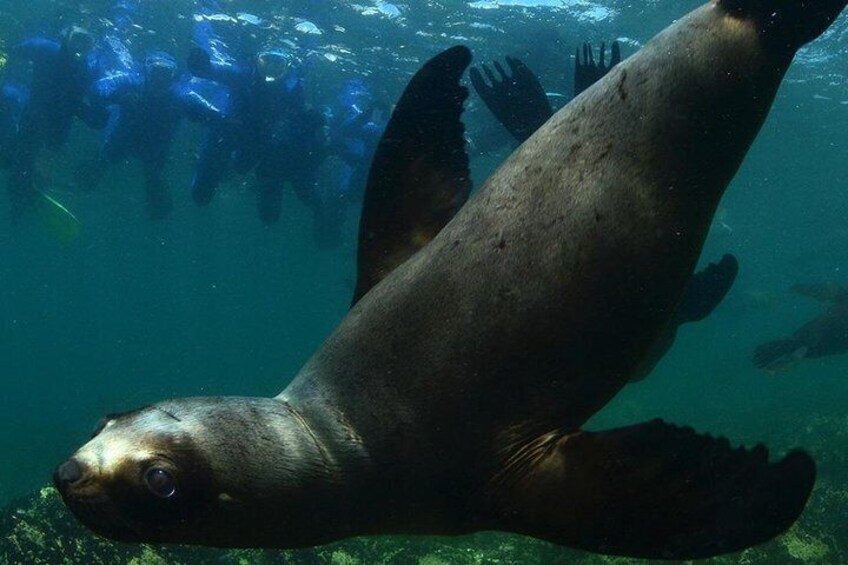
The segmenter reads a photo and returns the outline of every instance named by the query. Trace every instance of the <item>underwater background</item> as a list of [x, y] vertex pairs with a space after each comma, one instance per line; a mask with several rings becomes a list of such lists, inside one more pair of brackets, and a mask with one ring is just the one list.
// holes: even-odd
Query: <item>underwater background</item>
[[[136, 162], [113, 167], [96, 189], [79, 184], [73, 176], [78, 164], [99, 150], [99, 134], [76, 123], [70, 143], [58, 153], [45, 153], [39, 161], [37, 186], [73, 210], [83, 226], [80, 236], [62, 246], [37, 225], [10, 222], [4, 191], [0, 200], [0, 490], [0, 563], [218, 562], [419, 563], [634, 562], [580, 553], [516, 536], [488, 534], [452, 539], [371, 538], [300, 552], [224, 552], [118, 546], [96, 539], [79, 527], [47, 486], [54, 466], [85, 440], [100, 417], [169, 397], [207, 395], [276, 396], [346, 312], [353, 291], [357, 209], [348, 209], [341, 246], [323, 249], [312, 242], [310, 213], [289, 191], [284, 196], [283, 220], [269, 229], [257, 221], [250, 177], [227, 177], [210, 207], [196, 208], [188, 193], [201, 128], [183, 123], [166, 175], [174, 195], [174, 209], [169, 218], [155, 223], [145, 216], [141, 172]], [[767, 443], [775, 456], [797, 446], [809, 450], [818, 464], [820, 480], [802, 520], [787, 535], [763, 547], [715, 560], [724, 563], [848, 563], [848, 355], [808, 360], [785, 372], [770, 374], [755, 369], [750, 358], [758, 343], [787, 335], [823, 310], [815, 301], [788, 292], [795, 283], [848, 283], [848, 13], [819, 40], [804, 49], [789, 72], [767, 123], [722, 202], [702, 257], [703, 264], [732, 252], [740, 261], [740, 274], [728, 297], [707, 320], [681, 328], [675, 346], [646, 381], [629, 386], [591, 422], [594, 427], [609, 427], [660, 417], [744, 444]], [[555, 105], [569, 100], [576, 45], [619, 39], [626, 57], [700, 1], [480, 0], [381, 2], [235, 0], [220, 3], [225, 13], [236, 16], [250, 42], [285, 42], [305, 61], [308, 96], [315, 105], [331, 100], [346, 79], [361, 76], [387, 105], [396, 101], [408, 79], [426, 59], [452, 44], [468, 44], [479, 64], [508, 54], [520, 57], [540, 76]], [[33, 34], [54, 34], [74, 22], [102, 32], [111, 1], [0, 0], [0, 64], [12, 44]], [[134, 49], [168, 49], [183, 63], [189, 50], [195, 4], [187, 1], [147, 0], [134, 29]], [[476, 187], [511, 151], [511, 141], [472, 91], [465, 115]]]

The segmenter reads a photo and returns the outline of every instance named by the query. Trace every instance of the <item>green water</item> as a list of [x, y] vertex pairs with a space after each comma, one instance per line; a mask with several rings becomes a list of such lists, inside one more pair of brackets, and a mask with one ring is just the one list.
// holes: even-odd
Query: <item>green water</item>
[[[349, 211], [340, 248], [319, 250], [312, 241], [309, 212], [287, 192], [282, 222], [269, 229], [257, 222], [249, 178], [228, 178], [210, 208], [197, 209], [188, 194], [193, 156], [202, 131], [188, 124], [181, 129], [167, 175], [175, 196], [174, 214], [161, 223], [145, 218], [141, 173], [134, 164], [115, 167], [95, 190], [73, 184], [75, 166], [98, 149], [98, 135], [78, 124], [66, 148], [41, 160], [39, 185], [72, 209], [82, 221], [82, 235], [70, 245], [60, 246], [35, 225], [11, 226], [5, 197], [0, 203], [0, 506], [47, 485], [54, 466], [85, 440], [100, 416], [169, 397], [196, 395], [274, 395], [282, 389], [345, 313], [353, 290], [356, 210]], [[848, 282], [848, 81], [848, 23], [844, 14], [831, 33], [792, 68], [767, 123], [723, 201], [703, 255], [704, 263], [731, 251], [740, 259], [740, 276], [724, 303], [704, 322], [683, 327], [674, 347], [646, 382], [627, 387], [591, 424], [600, 428], [660, 417], [747, 444], [764, 442], [776, 453], [803, 446], [816, 458], [828, 492], [842, 492], [848, 482], [845, 451], [848, 426], [848, 355], [807, 361], [788, 372], [771, 375], [755, 370], [750, 359], [756, 344], [788, 334], [820, 311], [821, 305], [788, 292], [798, 282]], [[386, 99], [395, 100], [420, 61], [441, 48], [467, 39], [481, 60], [509, 53], [522, 54], [551, 90], [569, 91], [569, 51], [579, 40], [621, 37], [640, 43], [698, 3], [663, 1], [637, 7], [610, 1], [616, 17], [595, 21], [548, 8], [476, 10], [459, 1], [400, 4], [406, 16], [403, 25], [346, 11], [346, 3], [327, 4], [327, 10], [351, 31], [343, 40], [355, 60], [376, 77]], [[92, 20], [108, 3], [0, 1], [4, 43], [75, 18]], [[823, 511], [821, 496], [806, 511], [817, 517], [804, 531], [829, 547], [828, 553], [807, 555], [806, 562], [838, 563], [848, 550], [848, 499]], [[144, 24], [157, 27], [156, 39], [183, 56], [189, 24], [179, 14], [189, 3], [162, 3], [163, 10]], [[349, 63], [317, 68], [313, 96], [328, 95], [336, 82], [354, 67]], [[479, 185], [507, 151], [503, 149], [488, 156], [471, 151], [475, 184]], [[471, 139], [490, 128], [480, 102], [473, 99], [467, 114]], [[226, 7], [268, 16], [287, 7], [284, 3], [228, 2]], [[397, 49], [375, 50], [374, 30], [392, 37]], [[486, 559], [497, 559], [500, 541], [486, 540]], [[470, 25], [476, 21], [500, 28], [498, 32]], [[454, 543], [475, 548], [474, 538]]]

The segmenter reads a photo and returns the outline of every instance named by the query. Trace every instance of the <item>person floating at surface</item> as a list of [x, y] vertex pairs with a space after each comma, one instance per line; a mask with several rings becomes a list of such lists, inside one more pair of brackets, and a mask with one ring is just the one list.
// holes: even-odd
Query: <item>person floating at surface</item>
[[[193, 41], [195, 45], [188, 58], [188, 69], [194, 76], [193, 80], [213, 107], [217, 108], [228, 117], [234, 118], [231, 122], [217, 122], [222, 127], [215, 127], [216, 123], [211, 121], [201, 146], [191, 188], [192, 198], [199, 207], [210, 203], [221, 181], [231, 166], [237, 142], [243, 135], [238, 125], [242, 119], [242, 115], [248, 103], [248, 73], [231, 52], [231, 44], [237, 37], [227, 40], [225, 36], [235, 35], [231, 25], [223, 29], [217, 29], [213, 22], [219, 23], [222, 7], [215, 1], [203, 0], [198, 7], [193, 28]], [[223, 20], [231, 23], [230, 17]]]
[[827, 305], [827, 309], [819, 316], [803, 325], [789, 337], [762, 343], [756, 349], [753, 356], [753, 364], [759, 369], [772, 373], [788, 369], [803, 359], [824, 357], [848, 352], [848, 288], [832, 284], [815, 284], [813, 285], [795, 285], [791, 290], [798, 294], [812, 298], [823, 304]]
[[[522, 143], [555, 113], [537, 76], [519, 59], [506, 56], [506, 62], [510, 70], [509, 74], [498, 61], [493, 62], [497, 75], [486, 65], [481, 66], [489, 82], [487, 83], [479, 69], [473, 67], [470, 71], [471, 82], [478, 94], [497, 119], [519, 143]], [[576, 54], [573, 96], [577, 96], [604, 76], [621, 61], [620, 45], [616, 40], [612, 45], [610, 63], [606, 64], [606, 46], [601, 44], [599, 62], [595, 62], [593, 52], [589, 44], [584, 44], [582, 60], [579, 47]]]
[[198, 89], [197, 81], [180, 76], [176, 60], [166, 52], [153, 52], [146, 57], [139, 72], [111, 73], [96, 82], [94, 98], [107, 108], [109, 117], [105, 130], [103, 148], [99, 159], [88, 176], [94, 182], [112, 165], [129, 157], [136, 157], [143, 165], [148, 212], [152, 219], [161, 219], [169, 213], [172, 207], [172, 198], [164, 177], [171, 144], [183, 115], [199, 121], [216, 122], [226, 120], [225, 112], [212, 104]]
[[386, 124], [381, 112], [377, 109], [367, 85], [360, 79], [351, 79], [346, 82], [336, 104], [326, 108], [324, 114], [327, 124], [327, 155], [336, 157], [340, 162], [341, 167], [335, 167], [333, 177], [319, 184], [315, 207], [315, 237], [318, 242], [328, 246], [338, 244], [346, 207], [352, 204], [361, 204], [366, 184], [369, 167]]
[[22, 84], [14, 81], [10, 81], [0, 85], [0, 167], [6, 168], [10, 162], [10, 155], [19, 132], [23, 113], [29, 98], [29, 90]]
[[21, 113], [17, 133], [8, 154], [9, 170], [9, 188], [13, 220], [17, 220], [35, 203], [39, 195], [34, 185], [35, 163], [42, 147], [58, 150], [67, 140], [74, 118], [79, 117], [90, 126], [98, 128], [105, 124], [105, 115], [92, 106], [86, 97], [94, 77], [94, 61], [92, 55], [95, 41], [88, 31], [74, 25], [63, 31], [58, 41], [40, 37], [30, 38], [11, 50], [12, 65], [20, 65], [27, 60], [32, 63], [29, 85], [29, 93]]
[[317, 171], [324, 154], [323, 116], [306, 105], [302, 79], [298, 69], [293, 68], [293, 54], [283, 49], [267, 49], [260, 52], [249, 66], [213, 59], [208, 52], [200, 48], [194, 48], [189, 57], [189, 69], [195, 76], [219, 82], [229, 87], [233, 93], [232, 116], [234, 122], [240, 124], [231, 133], [233, 161], [236, 171], [244, 175], [254, 169], [257, 182], [257, 206], [260, 219], [266, 225], [276, 223], [280, 217], [283, 183], [290, 182], [300, 200], [313, 207], [315, 201]]
[[238, 122], [232, 119], [233, 113], [232, 96], [229, 87], [217, 82], [192, 76], [183, 92], [191, 95], [183, 100], [187, 106], [188, 116], [192, 121], [200, 122], [208, 127], [200, 148], [191, 185], [191, 194], [194, 201], [198, 206], [207, 206], [212, 200], [215, 192], [229, 168], [234, 148], [234, 142], [239, 126]]

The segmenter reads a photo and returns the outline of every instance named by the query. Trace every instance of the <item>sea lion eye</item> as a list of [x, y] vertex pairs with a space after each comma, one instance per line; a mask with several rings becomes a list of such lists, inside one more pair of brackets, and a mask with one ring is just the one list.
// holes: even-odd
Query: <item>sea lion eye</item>
[[163, 498], [169, 498], [176, 493], [176, 482], [172, 475], [167, 471], [161, 468], [154, 467], [147, 470], [144, 475], [144, 482], [149, 491], [158, 497]]

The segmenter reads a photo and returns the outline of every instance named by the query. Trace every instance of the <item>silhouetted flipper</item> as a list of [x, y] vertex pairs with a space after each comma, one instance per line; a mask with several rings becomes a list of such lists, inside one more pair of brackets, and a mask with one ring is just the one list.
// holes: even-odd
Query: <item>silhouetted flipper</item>
[[436, 236], [466, 201], [471, 189], [469, 161], [465, 148], [464, 127], [460, 119], [468, 92], [459, 82], [471, 59], [470, 51], [464, 47], [454, 47], [443, 52], [426, 63], [411, 80], [396, 106], [376, 151], [371, 167], [365, 194], [359, 234], [357, 282], [353, 302], [357, 302], [373, 286]]
[[496, 509], [495, 528], [523, 533], [594, 552], [645, 558], [696, 559], [741, 550], [777, 536], [791, 526], [801, 512], [814, 484], [815, 464], [804, 452], [793, 452], [779, 462], [769, 464], [767, 451], [762, 445], [750, 450], [731, 448], [727, 440], [714, 438], [656, 420], [602, 432], [552, 433], [542, 437], [508, 461], [505, 468], [494, 477], [485, 496]]
[[642, 381], [651, 373], [657, 364], [673, 346], [679, 328], [682, 324], [702, 320], [718, 306], [732, 286], [738, 273], [738, 262], [732, 254], [725, 254], [718, 263], [711, 263], [704, 269], [692, 275], [687, 285], [680, 303], [672, 319], [667, 325], [642, 363], [632, 375], [629, 382], [633, 383]]
[[774, 372], [787, 368], [806, 356], [808, 349], [805, 345], [798, 340], [793, 338], [788, 338], [767, 342], [759, 345], [756, 349], [753, 358], [754, 365], [759, 369]]
[[789, 337], [763, 343], [756, 348], [752, 361], [757, 368], [770, 372], [775, 372], [789, 368], [803, 358], [815, 358], [841, 354], [848, 351], [848, 291], [840, 285], [829, 283], [825, 284], [801, 284], [793, 286], [791, 290], [803, 296], [809, 297], [828, 305], [827, 310], [817, 317], [804, 324]]
[[[493, 62], [497, 75], [486, 65], [480, 65], [488, 80], [488, 84], [478, 68], [471, 68], [470, 77], [474, 88], [498, 120], [518, 142], [522, 143], [549, 119], [554, 113], [538, 77], [518, 58], [505, 57], [511, 74], [507, 73], [498, 61]], [[599, 80], [621, 61], [620, 45], [617, 41], [612, 44], [610, 65], [606, 65], [606, 49], [604, 43], [600, 47], [600, 62], [596, 64], [591, 47], [588, 43], [583, 46], [583, 59], [578, 48], [575, 64], [575, 96]]]
[[678, 324], [703, 320], [719, 305], [732, 286], [738, 273], [738, 260], [731, 254], [725, 254], [718, 263], [711, 263], [704, 269], [692, 275], [684, 292], [681, 302], [675, 315]]
[[484, 79], [477, 67], [470, 70], [470, 79], [477, 93], [497, 119], [519, 143], [522, 143], [548, 120], [554, 113], [538, 77], [518, 58], [505, 57], [511, 73], [509, 76], [497, 60], [492, 63], [499, 76], [497, 76], [486, 64], [480, 65], [489, 82]]
[[593, 51], [590, 44], [584, 43], [582, 50], [582, 60], [581, 57], [581, 49], [578, 47], [576, 51], [576, 55], [574, 79], [574, 95], [575, 97], [602, 78], [614, 67], [621, 61], [621, 51], [619, 41], [613, 41], [611, 49], [611, 57], [609, 65], [606, 64], [606, 46], [602, 42], [599, 53], [599, 63], [595, 62]]

